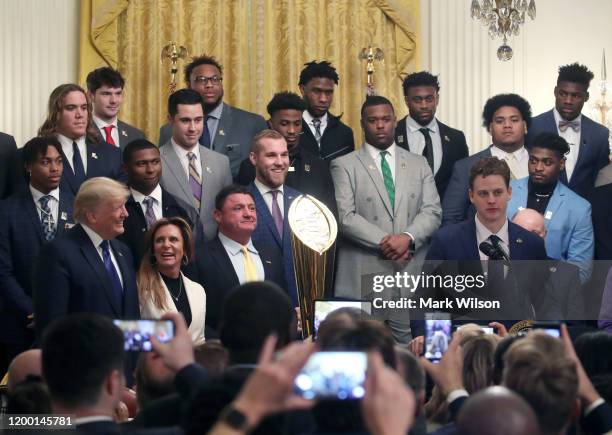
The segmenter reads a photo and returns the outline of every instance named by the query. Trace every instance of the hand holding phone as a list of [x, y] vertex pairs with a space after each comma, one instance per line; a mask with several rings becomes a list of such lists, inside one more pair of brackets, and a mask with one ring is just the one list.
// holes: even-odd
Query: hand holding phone
[[152, 350], [151, 337], [154, 336], [161, 342], [169, 342], [174, 336], [174, 323], [170, 320], [152, 320], [148, 319], [140, 320], [126, 320], [116, 319], [112, 322], [123, 332], [124, 338], [124, 347], [125, 351], [141, 351], [148, 352]]

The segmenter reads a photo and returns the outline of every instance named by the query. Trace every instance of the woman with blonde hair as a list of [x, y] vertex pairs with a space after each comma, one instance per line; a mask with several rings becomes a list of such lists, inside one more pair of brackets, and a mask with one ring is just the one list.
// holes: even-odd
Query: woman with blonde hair
[[141, 314], [143, 318], [160, 318], [162, 314], [171, 311], [177, 311], [182, 313], [188, 326], [194, 345], [201, 345], [204, 341], [206, 295], [203, 287], [199, 284], [190, 280], [181, 273], [181, 266], [188, 264], [194, 253], [194, 245], [192, 233], [189, 225], [184, 219], [177, 217], [160, 219], [150, 228], [145, 237], [145, 250], [137, 278]]

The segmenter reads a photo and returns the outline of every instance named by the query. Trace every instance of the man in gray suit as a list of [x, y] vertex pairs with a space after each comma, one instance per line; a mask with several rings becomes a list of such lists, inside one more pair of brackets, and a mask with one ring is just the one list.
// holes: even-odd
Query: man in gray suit
[[117, 117], [123, 101], [123, 89], [125, 84], [125, 80], [118, 71], [108, 67], [104, 67], [91, 71], [88, 75], [86, 80], [87, 84], [87, 93], [89, 98], [93, 105], [93, 120], [100, 133], [100, 140], [119, 147], [122, 151], [129, 142], [138, 139], [145, 139], [144, 133], [136, 128], [124, 122], [120, 121]]
[[[422, 258], [427, 250], [428, 239], [439, 226], [441, 219], [441, 207], [432, 172], [425, 158], [409, 152], [397, 146], [394, 141], [396, 118], [391, 102], [384, 97], [376, 96], [367, 98], [361, 109], [361, 122], [366, 142], [360, 149], [331, 161], [331, 171], [334, 182], [339, 218], [339, 229], [343, 242], [338, 249], [335, 297], [365, 298], [372, 289], [367, 283], [362, 289], [362, 276], [372, 274], [380, 275], [408, 271], [416, 274], [420, 273], [413, 257]], [[390, 309], [385, 315], [397, 341], [405, 342], [409, 340], [406, 311]]]
[[[229, 157], [233, 177], [237, 176], [241, 162], [249, 157], [252, 138], [259, 132], [267, 128], [265, 120], [262, 116], [233, 107], [223, 102], [223, 86], [222, 67], [214, 57], [204, 55], [193, 58], [191, 63], [185, 66], [185, 81], [189, 88], [198, 92], [203, 99], [205, 116], [204, 125], [199, 142], [203, 146]], [[161, 145], [167, 142], [171, 135], [171, 126], [167, 124], [160, 128], [159, 144]]]
[[168, 105], [168, 118], [172, 131], [172, 136], [160, 149], [162, 164], [162, 173], [161, 184], [163, 188], [176, 197], [194, 206], [199, 212], [199, 217], [204, 229], [204, 235], [206, 240], [214, 238], [217, 232], [217, 225], [213, 218], [214, 203], [217, 193], [224, 187], [232, 183], [232, 179], [228, 157], [215, 152], [198, 144], [198, 140], [202, 133], [204, 119], [203, 102], [201, 96], [196, 92], [190, 89], [182, 89], [170, 95]]

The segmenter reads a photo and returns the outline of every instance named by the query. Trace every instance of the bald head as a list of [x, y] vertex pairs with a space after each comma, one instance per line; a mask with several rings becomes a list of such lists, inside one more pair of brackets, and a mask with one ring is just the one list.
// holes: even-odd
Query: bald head
[[543, 238], [546, 236], [546, 230], [544, 218], [540, 213], [533, 209], [525, 208], [517, 212], [512, 220], [513, 223], [520, 226], [526, 230], [536, 234]]
[[524, 399], [505, 387], [494, 386], [485, 389], [471, 396], [465, 403], [458, 416], [457, 422], [458, 434], [463, 435], [535, 435], [540, 434], [538, 422], [533, 411]]
[[9, 366], [8, 373], [8, 383], [7, 385], [10, 392], [16, 385], [24, 381], [29, 375], [40, 377], [42, 376], [42, 370], [41, 349], [30, 349], [18, 355], [14, 358]]

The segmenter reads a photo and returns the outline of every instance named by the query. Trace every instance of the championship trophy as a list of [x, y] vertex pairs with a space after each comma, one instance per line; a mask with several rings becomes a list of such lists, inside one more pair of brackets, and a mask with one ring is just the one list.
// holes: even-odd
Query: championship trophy
[[333, 273], [333, 266], [334, 246], [337, 236], [337, 223], [332, 213], [325, 205], [315, 198], [309, 195], [301, 195], [293, 201], [288, 212], [288, 221], [292, 235], [292, 248], [300, 311], [303, 339], [314, 334], [314, 300], [324, 298], [326, 284]]
[[172, 94], [176, 88], [176, 73], [178, 72], [178, 68], [177, 64], [179, 59], [185, 59], [188, 55], [187, 49], [183, 46], [178, 46], [174, 41], [170, 41], [167, 45], [162, 48], [161, 55], [161, 61], [163, 65], [165, 59], [169, 59], [171, 64], [170, 66], [171, 80], [169, 84], [169, 90]]

